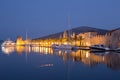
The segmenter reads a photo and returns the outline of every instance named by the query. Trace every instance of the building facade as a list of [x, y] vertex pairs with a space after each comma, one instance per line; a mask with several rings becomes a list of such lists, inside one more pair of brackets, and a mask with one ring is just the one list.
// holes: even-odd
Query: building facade
[[59, 36], [61, 37], [57, 38], [53, 39], [53, 38], [45, 39], [41, 40], [43, 39], [33, 40], [23, 40], [21, 36], [18, 36], [16, 42], [17, 45], [21, 45], [30, 44], [40, 46], [49, 46], [49, 47], [53, 45], [51, 44], [69, 44], [77, 46], [88, 46], [101, 44], [112, 49], [116, 49], [116, 48], [120, 47], [120, 28], [117, 29], [109, 31], [104, 34], [99, 34], [98, 32], [94, 31], [90, 31], [82, 33], [77, 34], [73, 33], [69, 36], [67, 35], [70, 34], [66, 31], [64, 31], [64, 33]]
[[89, 32], [81, 33], [77, 35], [77, 38], [82, 37], [83, 38], [82, 45], [84, 46], [88, 46], [100, 44], [106, 45], [105, 46], [110, 48], [113, 49], [120, 47], [120, 28], [117, 29], [109, 31], [105, 34], [103, 35], [97, 33], [99, 32]]

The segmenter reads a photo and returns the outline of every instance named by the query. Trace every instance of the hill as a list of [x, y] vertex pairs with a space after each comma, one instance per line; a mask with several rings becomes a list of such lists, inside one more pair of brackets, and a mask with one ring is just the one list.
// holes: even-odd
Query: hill
[[[73, 32], [76, 34], [82, 33], [85, 32], [94, 31], [99, 32], [97, 33], [103, 35], [104, 34], [109, 30], [100, 29], [86, 26], [80, 26], [82, 27], [73, 28], [70, 30], [66, 30], [68, 33], [68, 31]], [[64, 31], [60, 32], [57, 33], [53, 34], [52, 34], [38, 38], [36, 39], [41, 39], [54, 38], [59, 38], [61, 34], [63, 34]]]

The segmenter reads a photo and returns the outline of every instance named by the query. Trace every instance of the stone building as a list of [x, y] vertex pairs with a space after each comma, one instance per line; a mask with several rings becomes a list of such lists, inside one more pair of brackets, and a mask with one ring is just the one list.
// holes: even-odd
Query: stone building
[[68, 38], [67, 31], [65, 30], [63, 34], [63, 38]]
[[16, 40], [16, 45], [25, 45], [25, 42], [22, 38], [22, 36], [18, 36]]
[[[110, 48], [113, 49], [120, 47], [120, 28], [116, 28], [118, 29], [111, 30], [105, 33], [101, 33], [96, 31], [91, 31], [80, 33], [79, 34], [73, 33], [72, 32], [71, 36], [69, 32], [65, 30], [63, 34], [61, 34], [59, 38], [51, 39], [53, 38], [44, 40], [37, 40], [39, 41], [35, 40], [35, 41], [32, 40], [32, 43], [35, 44], [37, 43], [44, 46], [46, 45], [49, 46], [47, 45], [51, 46], [53, 44], [71, 44], [77, 46], [88, 46], [102, 44], [105, 46]], [[16, 43], [17, 41], [18, 46], [19, 45], [29, 44], [31, 41], [29, 40], [22, 40], [22, 38], [20, 37], [18, 37]]]
[[22, 36], [18, 36], [16, 40], [16, 45], [21, 45], [19, 46], [24, 45], [26, 45], [31, 44], [31, 40], [29, 39], [23, 40]]
[[95, 35], [97, 36], [93, 36], [90, 40], [90, 44], [93, 45], [101, 44], [106, 45], [106, 36], [104, 35]]
[[90, 32], [86, 32], [78, 34], [77, 37], [79, 40], [81, 38], [83, 40], [81, 44], [81, 46], [90, 46], [91, 44], [91, 39], [98, 34], [97, 32], [93, 31], [88, 31]]
[[78, 34], [77, 37], [78, 38], [82, 37], [83, 38], [82, 45], [83, 46], [89, 46], [93, 45], [102, 44], [107, 47], [111, 47], [109, 48], [114, 49], [120, 47], [120, 28], [116, 29], [109, 31], [105, 34], [99, 34], [98, 32], [92, 31], [87, 32]]
[[114, 49], [115, 48], [120, 47], [120, 28], [118, 28], [113, 30], [112, 30], [106, 33], [106, 45], [109, 47]]

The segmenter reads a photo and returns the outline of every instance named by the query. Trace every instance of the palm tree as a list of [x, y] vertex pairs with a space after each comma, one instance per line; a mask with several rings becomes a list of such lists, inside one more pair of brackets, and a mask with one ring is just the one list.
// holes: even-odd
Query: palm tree
[[81, 35], [79, 38], [80, 44], [80, 46], [82, 46], [82, 42], [83, 38]]

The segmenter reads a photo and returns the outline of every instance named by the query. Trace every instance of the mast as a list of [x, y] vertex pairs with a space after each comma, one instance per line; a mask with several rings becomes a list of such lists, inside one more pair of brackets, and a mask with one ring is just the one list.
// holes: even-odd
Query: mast
[[69, 26], [68, 35], [68, 41], [71, 42], [71, 27], [70, 20], [70, 16], [68, 16], [68, 28]]
[[28, 37], [27, 32], [26, 30], [26, 41]]
[[25, 47], [25, 51], [26, 55], [25, 53], [26, 64], [27, 63], [28, 55], [28, 51], [27, 51], [29, 46], [28, 45], [28, 34], [26, 29], [26, 40]]

